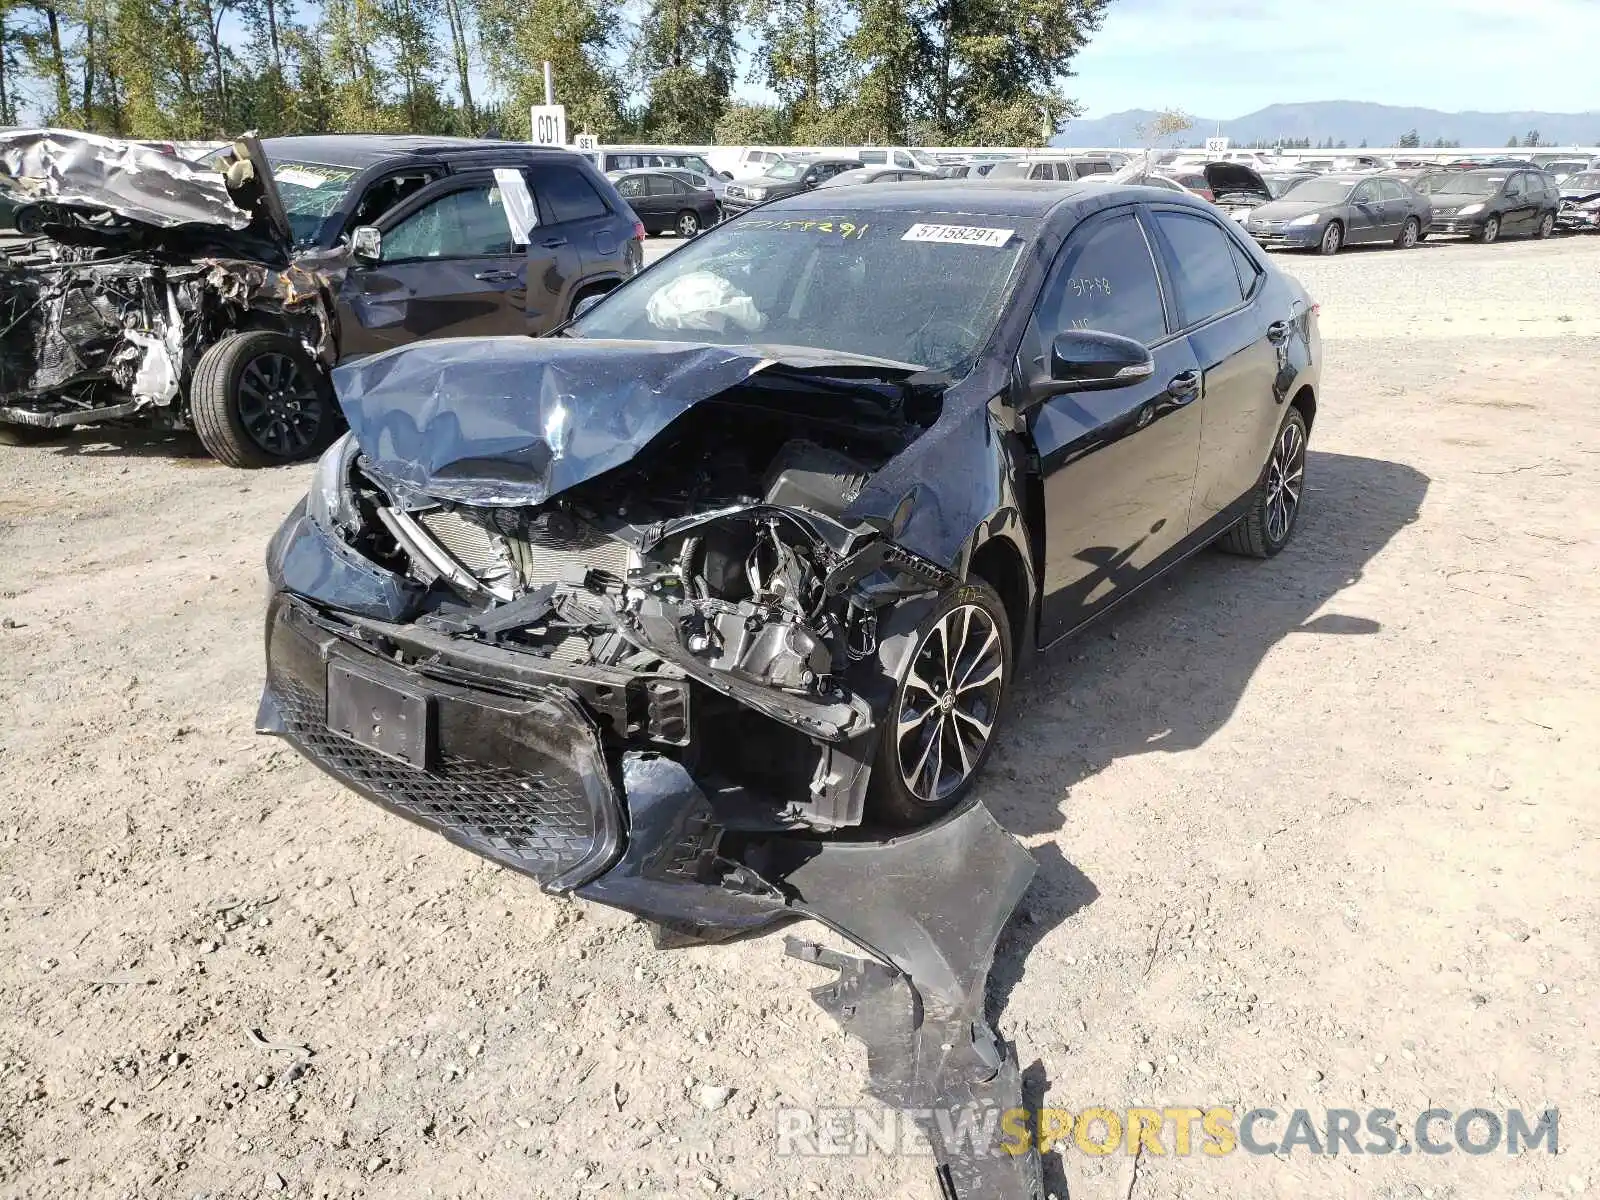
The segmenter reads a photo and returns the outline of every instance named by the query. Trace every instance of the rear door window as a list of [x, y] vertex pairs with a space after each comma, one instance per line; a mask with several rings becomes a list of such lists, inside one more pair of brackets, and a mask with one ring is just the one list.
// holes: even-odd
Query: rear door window
[[541, 208], [541, 220], [547, 223], [562, 223], [605, 216], [609, 210], [600, 195], [578, 169], [564, 164], [538, 164], [525, 169], [531, 188]]
[[1166, 258], [1168, 273], [1176, 290], [1183, 327], [1190, 328], [1242, 304], [1244, 293], [1235, 264], [1232, 239], [1217, 223], [1202, 215], [1164, 209], [1154, 212], [1155, 222], [1167, 246]]
[[682, 184], [666, 175], [653, 175], [645, 177], [647, 194], [654, 196], [673, 196], [679, 194], [684, 189]]
[[1161, 288], [1146, 236], [1134, 213], [1130, 210], [1097, 221], [1070, 236], [1057, 258], [1035, 311], [1038, 324], [1046, 339], [1072, 329], [1096, 330], [1129, 337], [1147, 345], [1160, 341], [1167, 335]]

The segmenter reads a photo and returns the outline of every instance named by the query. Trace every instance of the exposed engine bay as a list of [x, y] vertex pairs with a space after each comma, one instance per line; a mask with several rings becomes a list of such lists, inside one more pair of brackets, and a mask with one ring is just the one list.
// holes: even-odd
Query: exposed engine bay
[[[949, 574], [843, 517], [872, 474], [932, 422], [937, 405], [910, 412], [880, 383], [854, 395], [851, 385], [760, 375], [693, 408], [635, 458], [537, 506], [517, 507], [429, 501], [398, 504], [353, 455], [348, 465], [352, 486], [339, 522], [354, 549], [419, 585], [415, 626], [579, 668], [615, 669], [656, 678], [698, 680], [695, 720], [683, 730], [659, 729], [653, 739], [725, 787], [762, 797], [767, 822], [829, 829], [861, 820], [860, 763], [842, 780], [829, 779], [840, 763], [827, 742], [867, 732], [873, 720], [849, 678], [859, 663], [875, 670], [880, 610], [887, 604], [946, 582]], [[625, 723], [607, 728], [618, 745], [635, 743]], [[770, 691], [772, 704], [749, 707]]]
[[0, 134], [0, 190], [37, 211], [40, 235], [0, 253], [0, 421], [14, 425], [53, 427], [134, 417], [168, 427], [188, 425], [187, 385], [204, 353], [231, 333], [252, 329], [286, 333], [314, 360], [331, 367], [334, 351], [332, 286], [341, 263], [291, 260], [270, 174], [255, 138], [242, 139], [220, 169], [196, 167], [142, 146], [84, 134], [48, 130]]

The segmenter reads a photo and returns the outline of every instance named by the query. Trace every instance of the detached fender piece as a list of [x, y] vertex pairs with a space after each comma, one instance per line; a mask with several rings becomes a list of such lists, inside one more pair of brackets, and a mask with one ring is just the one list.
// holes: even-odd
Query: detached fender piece
[[927, 1131], [945, 1200], [1038, 1200], [1044, 1195], [1037, 1151], [1011, 1153], [999, 1143], [1000, 1117], [1023, 1106], [1017, 1062], [988, 1024], [984, 1012], [986, 984], [998, 938], [1036, 871], [1033, 857], [977, 802], [922, 830], [887, 841], [848, 841], [793, 837], [757, 838], [724, 847], [728, 821], [679, 763], [661, 757], [629, 754], [622, 771], [630, 818], [623, 858], [606, 874], [575, 889], [581, 898], [622, 908], [658, 924], [658, 945], [679, 939], [706, 942], [754, 932], [799, 916], [817, 919], [862, 948], [866, 956], [840, 954], [791, 937], [785, 946], [790, 956], [838, 971], [838, 979], [811, 990], [815, 1001], [868, 1047], [869, 1092], [889, 1105], [934, 1114]]

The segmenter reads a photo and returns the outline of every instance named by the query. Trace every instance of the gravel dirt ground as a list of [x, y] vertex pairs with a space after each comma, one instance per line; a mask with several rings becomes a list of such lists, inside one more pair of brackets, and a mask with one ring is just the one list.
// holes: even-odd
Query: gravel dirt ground
[[[989, 1006], [1027, 1071], [1032, 1101], [1069, 1109], [1136, 1104], [1398, 1111], [1402, 1125], [1427, 1108], [1560, 1109], [1559, 1154], [1089, 1156], [1071, 1148], [1046, 1163], [1057, 1196], [1147, 1200], [1193, 1196], [1517, 1198], [1600, 1191], [1600, 849], [1597, 633], [1600, 448], [1594, 417], [1600, 354], [1600, 238], [1280, 258], [1321, 300], [1328, 358], [1302, 522], [1292, 548], [1268, 564], [1204, 553], [1097, 628], [1040, 660], [1022, 684], [982, 794], [1039, 858], [1040, 875], [998, 953]], [[805, 995], [821, 974], [784, 958], [777, 935], [730, 946], [657, 953], [642, 926], [612, 911], [560, 901], [347, 793], [252, 727], [260, 680], [264, 542], [307, 484], [308, 467], [247, 474], [214, 466], [191, 441], [83, 431], [54, 446], [0, 450], [0, 1196], [33, 1197], [811, 1196], [932, 1200], [926, 1159], [777, 1156], [775, 1106], [861, 1103], [865, 1057]]]

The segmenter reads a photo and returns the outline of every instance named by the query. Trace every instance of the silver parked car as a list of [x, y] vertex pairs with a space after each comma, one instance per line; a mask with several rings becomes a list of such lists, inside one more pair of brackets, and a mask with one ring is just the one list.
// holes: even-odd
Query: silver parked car
[[1335, 254], [1346, 245], [1388, 243], [1404, 250], [1416, 246], [1426, 235], [1432, 220], [1432, 201], [1396, 178], [1364, 175], [1329, 175], [1302, 182], [1281, 198], [1253, 210], [1243, 227], [1261, 245], [1268, 248], [1318, 249], [1324, 255]]

